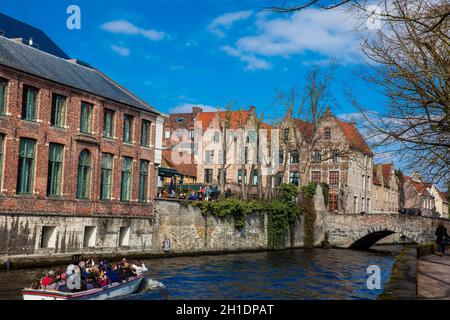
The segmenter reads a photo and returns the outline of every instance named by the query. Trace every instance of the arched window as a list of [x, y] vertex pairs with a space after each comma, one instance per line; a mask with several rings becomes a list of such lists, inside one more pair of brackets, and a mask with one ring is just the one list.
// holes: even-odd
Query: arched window
[[90, 152], [85, 149], [80, 153], [78, 165], [77, 193], [77, 198], [82, 199], [89, 199], [90, 188], [91, 166], [91, 159]]

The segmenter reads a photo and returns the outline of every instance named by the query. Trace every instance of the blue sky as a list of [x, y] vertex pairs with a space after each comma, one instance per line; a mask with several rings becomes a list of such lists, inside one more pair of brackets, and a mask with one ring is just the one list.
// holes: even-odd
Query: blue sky
[[[2, 1], [1, 12], [40, 28], [56, 41], [69, 56], [85, 61], [96, 67], [163, 112], [187, 110], [191, 104], [222, 108], [229, 100], [237, 107], [256, 106], [258, 111], [266, 113], [266, 118], [278, 118], [284, 111], [275, 102], [275, 89], [287, 90], [294, 85], [302, 88], [306, 74], [314, 64], [323, 65], [332, 60], [338, 63], [332, 90], [336, 102], [332, 109], [338, 116], [355, 112], [346, 99], [345, 91], [350, 89], [360, 98], [360, 102], [375, 110], [382, 108], [382, 99], [354, 75], [355, 69], [365, 69], [363, 59], [357, 45], [357, 36], [352, 30], [352, 21], [341, 12], [326, 13], [322, 11], [312, 10], [292, 16], [268, 13], [261, 10], [263, 6], [282, 2], [277, 0], [266, 1], [244, 0], [195, 0], [105, 1], [57, 0], [49, 1], [27, 0], [25, 6], [23, 1]], [[74, 3], [81, 8], [81, 30], [69, 30], [66, 26], [66, 8]]]

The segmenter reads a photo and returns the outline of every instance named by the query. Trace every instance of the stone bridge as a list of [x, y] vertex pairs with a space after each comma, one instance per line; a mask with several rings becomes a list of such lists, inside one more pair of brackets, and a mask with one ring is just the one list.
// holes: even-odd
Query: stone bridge
[[363, 215], [347, 214], [327, 214], [325, 218], [325, 226], [324, 231], [330, 244], [334, 247], [356, 249], [367, 249], [380, 240], [392, 234], [397, 233], [406, 237], [418, 244], [425, 244], [435, 242], [435, 231], [439, 222], [443, 222], [447, 229], [450, 231], [450, 220], [422, 217], [405, 216], [396, 214], [367, 214]]

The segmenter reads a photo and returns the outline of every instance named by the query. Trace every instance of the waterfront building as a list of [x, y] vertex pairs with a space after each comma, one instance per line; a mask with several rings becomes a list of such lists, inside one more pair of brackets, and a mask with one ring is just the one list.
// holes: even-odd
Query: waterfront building
[[375, 164], [373, 170], [373, 186], [372, 190], [373, 208], [373, 213], [381, 213], [379, 214], [388, 213], [393, 214], [398, 213], [399, 207], [399, 183], [398, 179], [395, 174], [395, 169], [393, 163], [386, 164]]
[[404, 176], [403, 186], [405, 199], [404, 204], [404, 209], [417, 209], [421, 210], [422, 215], [430, 217], [436, 216], [435, 198], [431, 192], [432, 183], [425, 183], [418, 173], [415, 173], [411, 176]]
[[[194, 149], [194, 131], [195, 121], [199, 113], [201, 113], [202, 109], [194, 106], [191, 113], [176, 113], [170, 114], [164, 119], [162, 143], [164, 149], [162, 162], [159, 171], [158, 185], [159, 189], [167, 188], [173, 180], [179, 185], [187, 184], [191, 187], [197, 184], [197, 168], [193, 157]], [[172, 151], [182, 158], [185, 156], [189, 157], [189, 160], [182, 163], [177, 162], [172, 159]]]
[[150, 244], [150, 227], [153, 210], [153, 200], [156, 193], [157, 168], [161, 161], [161, 142], [156, 141], [162, 136], [162, 117], [158, 111], [96, 69], [78, 61], [65, 59], [19, 41], [0, 36], [0, 236], [0, 255], [28, 255], [37, 254], [56, 255], [71, 252], [120, 252], [145, 250]]
[[441, 218], [445, 219], [449, 219], [449, 203], [446, 197], [445, 193], [444, 193], [435, 185], [431, 185], [430, 189], [429, 190], [430, 194], [434, 197], [436, 210], [436, 214]]
[[[167, 151], [164, 155], [168, 163], [172, 163], [171, 167], [179, 171], [184, 171], [183, 176], [189, 178], [193, 182], [192, 172], [196, 172], [195, 180], [197, 184], [220, 185], [220, 175], [223, 169], [222, 162], [222, 147], [223, 131], [242, 129], [242, 144], [237, 136], [230, 141], [226, 148], [227, 156], [224, 174], [225, 178], [225, 187], [236, 193], [240, 193], [242, 181], [250, 187], [250, 193], [255, 195], [260, 182], [262, 188], [266, 188], [267, 176], [263, 174], [258, 176], [257, 168], [258, 158], [257, 160], [256, 130], [257, 116], [255, 107], [251, 107], [247, 110], [231, 111], [203, 112], [202, 108], [194, 107], [191, 113], [182, 113], [170, 114], [164, 125], [164, 145]], [[260, 128], [265, 130], [269, 136], [272, 126], [263, 122]], [[269, 149], [261, 149], [262, 157], [268, 157]], [[185, 158], [180, 166], [173, 158]]]
[[[324, 183], [329, 186], [328, 210], [333, 213], [357, 214], [363, 212], [372, 213], [371, 191], [373, 168], [373, 154], [355, 124], [340, 119], [334, 116], [328, 108], [321, 118], [317, 122], [315, 129], [311, 123], [293, 118], [288, 112], [280, 125], [280, 171], [276, 180], [278, 184], [282, 182], [292, 183], [296, 185], [305, 185], [311, 182]], [[301, 144], [300, 154], [297, 146]], [[309, 141], [313, 143], [304, 142]]]
[[69, 59], [69, 57], [44, 31], [18, 20], [4, 14], [0, 12], [0, 35], [10, 39], [14, 39], [14, 40], [38, 49], [63, 59]]

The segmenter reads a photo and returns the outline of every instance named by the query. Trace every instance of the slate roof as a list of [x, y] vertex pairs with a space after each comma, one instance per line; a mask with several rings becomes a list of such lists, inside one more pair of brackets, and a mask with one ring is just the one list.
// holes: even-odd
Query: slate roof
[[153, 108], [99, 71], [95, 69], [80, 65], [31, 47], [0, 36], [0, 64], [18, 70], [83, 91], [108, 99], [134, 107], [138, 109], [155, 113], [160, 114], [157, 110]]
[[64, 59], [69, 59], [69, 56], [49, 37], [46, 33], [41, 30], [16, 19], [0, 13], [0, 29], [5, 37], [10, 38], [23, 38], [24, 41], [29, 41], [30, 38], [32, 38], [35, 45], [38, 45], [39, 49], [46, 52]]

